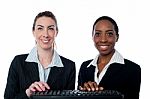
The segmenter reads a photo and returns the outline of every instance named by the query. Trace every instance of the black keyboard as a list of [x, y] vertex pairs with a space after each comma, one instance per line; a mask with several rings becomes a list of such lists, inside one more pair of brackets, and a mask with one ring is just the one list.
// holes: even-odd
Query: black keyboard
[[123, 96], [120, 92], [112, 90], [107, 90], [92, 92], [83, 91], [75, 90], [49, 90], [51, 91], [38, 92], [34, 92], [32, 96], [31, 95], [31, 99], [123, 99]]

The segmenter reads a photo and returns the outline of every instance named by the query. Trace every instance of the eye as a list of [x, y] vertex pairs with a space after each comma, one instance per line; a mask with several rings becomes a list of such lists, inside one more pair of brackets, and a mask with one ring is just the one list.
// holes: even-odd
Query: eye
[[48, 30], [54, 30], [54, 27], [49, 27]]
[[101, 33], [97, 32], [96, 31], [94, 36], [96, 37], [99, 37]]
[[106, 34], [110, 37], [112, 37], [114, 35], [113, 32], [109, 32]]
[[38, 27], [37, 30], [43, 30], [43, 28], [42, 27]]

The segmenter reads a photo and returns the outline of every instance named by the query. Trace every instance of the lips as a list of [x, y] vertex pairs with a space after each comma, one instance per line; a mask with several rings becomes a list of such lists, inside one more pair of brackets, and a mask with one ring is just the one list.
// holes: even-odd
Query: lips
[[109, 46], [105, 45], [101, 45], [98, 47], [102, 50], [107, 50]]
[[42, 43], [48, 43], [50, 40], [45, 39], [40, 41], [44, 42]]

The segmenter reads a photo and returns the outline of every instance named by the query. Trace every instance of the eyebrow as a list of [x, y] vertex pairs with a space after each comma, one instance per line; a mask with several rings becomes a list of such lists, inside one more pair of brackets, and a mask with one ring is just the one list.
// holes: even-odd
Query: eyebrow
[[55, 27], [55, 25], [51, 25], [47, 27], [51, 28], [49, 27]]
[[44, 27], [45, 26], [39, 25], [36, 26]]
[[[114, 30], [106, 30], [106, 32], [109, 32]], [[94, 31], [103, 32], [100, 30], [96, 30]]]
[[[50, 28], [51, 27], [55, 27], [55, 25], [49, 25], [48, 27]], [[42, 25], [37, 25], [37, 26], [41, 27], [45, 27]]]
[[114, 30], [108, 30], [105, 32], [109, 32]]

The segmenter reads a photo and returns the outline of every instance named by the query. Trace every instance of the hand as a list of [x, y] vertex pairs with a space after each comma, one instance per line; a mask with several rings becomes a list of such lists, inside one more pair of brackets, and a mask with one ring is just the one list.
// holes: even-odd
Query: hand
[[28, 89], [26, 89], [26, 93], [29, 98], [31, 96], [33, 92], [38, 91], [45, 91], [46, 89], [50, 89], [49, 85], [47, 83], [40, 81], [39, 82], [35, 82], [30, 85]]
[[96, 82], [93, 82], [89, 81], [87, 82], [86, 82], [82, 85], [84, 86], [79, 86], [79, 89], [83, 91], [99, 91], [105, 89], [103, 87], [99, 87]]

